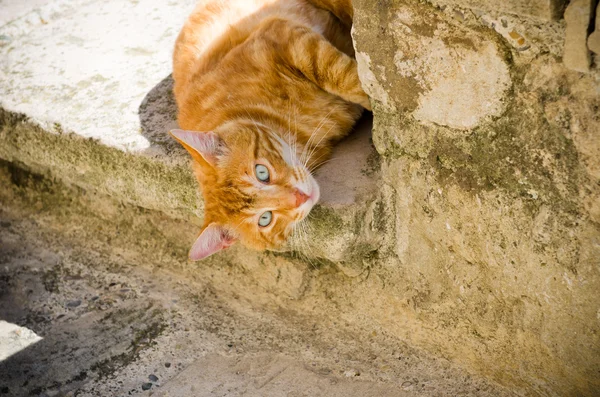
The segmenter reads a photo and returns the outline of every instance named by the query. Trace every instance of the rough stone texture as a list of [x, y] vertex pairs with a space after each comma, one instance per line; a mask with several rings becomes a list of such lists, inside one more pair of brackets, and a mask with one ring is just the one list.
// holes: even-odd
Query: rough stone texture
[[557, 20], [562, 17], [562, 13], [568, 0], [504, 0], [500, 1], [492, 0], [428, 0], [435, 4], [454, 5], [480, 10], [513, 14], [543, 19], [544, 20]]
[[[196, 1], [168, 2], [158, 6], [150, 0], [132, 2], [80, 0], [50, 3], [27, 12], [23, 3], [10, 3], [8, 10], [17, 13], [0, 31], [0, 158], [19, 163], [28, 169], [58, 177], [65, 181], [145, 208], [159, 210], [176, 217], [192, 221], [196, 230], [201, 223], [202, 205], [185, 150], [168, 136], [167, 131], [176, 126], [176, 108], [172, 94], [171, 55], [176, 35]], [[294, 241], [291, 248], [331, 261], [343, 261], [367, 255], [378, 248], [377, 238], [359, 226], [371, 217], [372, 208], [361, 205], [375, 195], [372, 175], [377, 170], [376, 153], [370, 142], [370, 121], [366, 118], [356, 135], [340, 145], [331, 162], [323, 166], [317, 176], [322, 186], [322, 199], [311, 220], [309, 238]]]
[[[483, 120], [499, 116], [504, 110], [504, 97], [511, 85], [508, 67], [496, 44], [473, 31], [464, 28], [454, 21], [448, 22], [437, 19], [433, 12], [416, 13], [407, 8], [400, 7], [394, 25], [390, 26], [393, 37], [394, 51], [393, 65], [382, 66], [381, 73], [385, 76], [388, 86], [402, 87], [393, 99], [399, 106], [397, 110], [410, 111], [414, 118], [421, 121], [461, 129], [474, 128]], [[359, 53], [362, 74], [370, 62], [364, 60], [365, 54]], [[375, 98], [381, 97], [380, 92], [372, 92]], [[435, 23], [428, 24], [429, 18], [436, 18]], [[387, 99], [383, 102], [389, 104]]]
[[[600, 122], [598, 115], [600, 86], [597, 72], [586, 76], [567, 71], [555, 58], [535, 48], [521, 53], [512, 43], [466, 18], [458, 18], [444, 10], [415, 1], [375, 2], [357, 0], [354, 36], [359, 57], [369, 61], [363, 63], [364, 85], [375, 100], [373, 140], [382, 158], [382, 193], [380, 227], [386, 231], [377, 272], [389, 288], [380, 301], [381, 313], [362, 307], [373, 319], [398, 336], [427, 349], [442, 353], [507, 385], [522, 387], [533, 395], [595, 395], [600, 388], [600, 320], [598, 316], [600, 281]], [[488, 64], [507, 65], [510, 82], [509, 91], [491, 90], [491, 100], [502, 102], [502, 113], [483, 119], [476, 107], [457, 107], [455, 120], [469, 120], [468, 126], [437, 123], [416, 116], [424, 93], [436, 92], [428, 85], [426, 90], [397, 71], [398, 57], [406, 58], [406, 48], [444, 36], [445, 53], [459, 52], [472, 43], [471, 36], [478, 37], [478, 44], [469, 49]], [[471, 57], [456, 57], [456, 70], [472, 65]], [[426, 64], [414, 74], [427, 76], [435, 65]], [[462, 79], [453, 87], [456, 93], [462, 92]], [[436, 50], [436, 46], [416, 51]]]
[[[44, 338], [0, 363], [0, 396], [174, 396], [377, 396], [390, 397], [417, 396], [430, 397], [449, 396], [508, 397], [514, 394], [489, 381], [387, 336], [378, 326], [344, 317], [331, 299], [331, 286], [344, 286], [349, 292], [354, 285], [328, 265], [308, 272], [303, 294], [290, 295], [290, 280], [309, 264], [268, 255], [243, 253], [246, 258], [262, 262], [262, 269], [248, 269], [237, 254], [232, 262], [222, 258], [200, 264], [186, 264], [182, 259], [194, 234], [186, 232], [185, 223], [160, 213], [129, 206], [95, 193], [57, 183], [0, 161], [0, 262], [0, 318], [25, 326]], [[0, 350], [6, 346], [1, 333], [3, 328], [0, 320]], [[7, 346], [16, 345], [12, 337]]]
[[[162, 380], [177, 373], [159, 372], [150, 353], [157, 328], [145, 326], [166, 321], [177, 331], [164, 340], [169, 358], [184, 357], [190, 365], [202, 354], [232, 352], [181, 348], [196, 339], [213, 348], [228, 338], [257, 354], [261, 340], [277, 340], [264, 346], [307, 363], [317, 355], [334, 374], [387, 382], [421, 395], [495, 395], [592, 396], [598, 393], [600, 364], [600, 160], [599, 78], [597, 69], [585, 75], [567, 70], [560, 60], [565, 32], [563, 21], [543, 23], [490, 11], [483, 12], [413, 0], [356, 1], [355, 36], [361, 79], [374, 101], [373, 151], [369, 138], [368, 118], [355, 136], [340, 144], [334, 159], [319, 171], [324, 203], [315, 209], [307, 240], [295, 240], [292, 252], [257, 254], [236, 246], [198, 265], [185, 263], [186, 251], [195, 235], [201, 210], [185, 154], [164, 134], [174, 119], [168, 52], [175, 34], [187, 9], [167, 2], [154, 9], [149, 2], [105, 2], [94, 8], [91, 1], [54, 2], [57, 11], [38, 10], [22, 14], [1, 28], [0, 157], [12, 162], [5, 180], [25, 188], [0, 192], [4, 206], [22, 200], [26, 203], [8, 215], [8, 275], [18, 281], [10, 294], [30, 304], [22, 326], [40, 320], [35, 332], [56, 331], [63, 337], [47, 340], [47, 362], [58, 364], [35, 384], [48, 390], [82, 387], [83, 395], [110, 395], [148, 386], [150, 373]], [[92, 379], [109, 378], [82, 386], [77, 366], [89, 362], [90, 348], [102, 342], [104, 335], [85, 326], [85, 312], [90, 306], [84, 292], [94, 290], [94, 285], [108, 288], [104, 302], [118, 320], [104, 319], [106, 334], [117, 332]], [[459, 384], [471, 385], [462, 371], [432, 376], [418, 358], [434, 354], [446, 369], [449, 362], [508, 386], [510, 393], [483, 380], [466, 390], [433, 380], [456, 378]], [[265, 372], [232, 373], [246, 358], [216, 359], [233, 383], [254, 393], [247, 376], [259, 378], [287, 359], [276, 355], [262, 361]], [[60, 60], [95, 56], [96, 50], [69, 36], [69, 25], [110, 57], [115, 68], [101, 71], [111, 79], [96, 83], [94, 66], [81, 61], [76, 67]], [[62, 289], [54, 292], [52, 270], [41, 281], [36, 269], [59, 262], [47, 247], [83, 247], [55, 270]], [[80, 362], [50, 355], [75, 332], [83, 344]], [[97, 11], [121, 35], [110, 44], [100, 42], [90, 24]], [[112, 291], [110, 278], [125, 278], [120, 269], [156, 274], [159, 279], [145, 288], [147, 278], [138, 272], [129, 285]], [[50, 290], [28, 298], [21, 280], [47, 284]], [[133, 37], [146, 28], [132, 23], [132, 14], [156, 28], [132, 47]], [[150, 290], [158, 294], [152, 302], [165, 309], [159, 319], [143, 308]], [[251, 318], [270, 319], [252, 326], [222, 307], [241, 308]], [[172, 300], [195, 297], [181, 316], [172, 313]], [[18, 261], [29, 256], [19, 246], [44, 247], [29, 265]], [[150, 336], [140, 352], [130, 344], [146, 328]], [[58, 308], [83, 314], [58, 321]], [[328, 356], [358, 361], [334, 367]], [[95, 249], [110, 253], [111, 262], [99, 261]], [[189, 295], [160, 295], [178, 287]], [[165, 282], [166, 268], [173, 270], [173, 284]], [[22, 168], [46, 176], [21, 176]], [[56, 187], [53, 177], [66, 182], [67, 187]], [[190, 377], [179, 369], [181, 383]], [[60, 377], [61, 385], [51, 384], [52, 377]], [[138, 294], [139, 300], [120, 298]], [[318, 345], [318, 353], [305, 347]], [[89, 318], [102, 319], [96, 311]]]
[[593, 16], [594, 8], [594, 0], [572, 0], [567, 7], [564, 15], [566, 23], [565, 40], [563, 59], [564, 64], [570, 69], [581, 72], [586, 72], [590, 71], [591, 55], [587, 45], [588, 33]]
[[593, 52], [600, 55], [600, 2], [596, 9], [595, 24], [595, 28], [593, 33], [589, 36], [588, 41], [588, 48]]

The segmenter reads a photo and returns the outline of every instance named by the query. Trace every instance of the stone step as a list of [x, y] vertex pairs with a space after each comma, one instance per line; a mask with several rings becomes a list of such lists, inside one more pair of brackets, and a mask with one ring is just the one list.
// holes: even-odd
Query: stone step
[[[66, 182], [146, 208], [161, 211], [174, 217], [188, 220], [197, 226], [201, 224], [202, 204], [190, 167], [188, 154], [168, 136], [167, 131], [176, 126], [176, 108], [172, 94], [171, 58], [175, 37], [197, 0], [158, 2], [143, 0], [133, 2], [80, 0], [74, 1], [35, 1], [26, 3], [9, 0], [3, 7], [0, 31], [0, 157], [36, 172], [49, 174]], [[322, 201], [314, 210], [310, 226], [310, 238], [301, 248], [307, 255], [339, 262], [363, 256], [377, 248], [376, 239], [357, 231], [376, 204], [369, 204], [375, 195], [377, 156], [370, 142], [370, 120], [365, 118], [354, 135], [341, 144], [334, 154], [335, 159], [322, 167], [316, 176], [322, 186]]]

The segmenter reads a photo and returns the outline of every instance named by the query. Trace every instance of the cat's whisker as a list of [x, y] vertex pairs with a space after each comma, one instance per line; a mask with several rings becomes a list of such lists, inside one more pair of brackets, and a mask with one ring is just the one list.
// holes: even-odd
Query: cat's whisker
[[254, 125], [257, 131], [258, 132], [260, 133], [262, 131], [259, 126], [257, 121], [253, 118], [247, 109], [244, 109], [244, 110], [248, 116], [248, 117], [252, 122]]
[[310, 166], [307, 161], [306, 167], [311, 171], [311, 173], [315, 171], [318, 167], [318, 166], [331, 159], [325, 159], [324, 162], [320, 163], [317, 164], [318, 161], [326, 155], [329, 153], [322, 153], [320, 156], [315, 159], [311, 159]]
[[325, 123], [329, 120], [329, 116], [336, 110], [340, 107], [339, 106], [335, 106], [325, 115], [311, 134], [311, 137], [314, 136], [315, 132], [316, 132], [322, 128]]
[[[317, 164], [311, 166], [309, 169], [312, 174], [317, 169], [325, 164], [326, 164], [333, 161], [340, 160], [340, 158], [329, 158], [331, 159], [327, 159]], [[318, 157], [321, 158], [322, 156]]]
[[302, 154], [301, 159], [304, 163], [304, 158], [308, 157], [308, 153], [305, 151], [308, 150], [310, 151], [312, 149], [311, 145], [316, 136], [316, 132], [321, 129], [322, 124], [327, 121], [326, 120], [329, 116], [333, 110], [333, 108], [319, 123], [315, 129], [314, 129], [310, 135], [304, 150]]
[[[291, 99], [288, 102], [288, 128], [286, 140], [290, 147], [290, 153], [292, 157], [292, 163], [294, 164], [298, 163], [298, 139], [292, 135], [291, 126], [291, 110], [292, 106]], [[294, 117], [297, 113], [295, 107], [293, 107], [294, 111]], [[297, 123], [296, 126], [297, 128]]]
[[292, 105], [291, 103], [291, 99], [289, 99], [288, 104], [288, 134], [287, 138], [288, 142], [291, 142], [291, 109]]
[[[315, 129], [311, 134], [307, 143], [307, 147], [310, 151], [303, 160], [305, 160], [309, 158], [316, 149], [322, 140], [327, 134], [323, 134], [320, 139], [318, 143], [311, 148], [311, 141], [315, 136], [316, 138], [317, 133], [325, 124], [329, 119], [329, 116], [340, 107], [338, 106], [334, 106], [329, 112], [319, 123]], [[327, 131], [330, 132], [332, 128], [331, 128]]]
[[307, 233], [305, 225], [302, 220], [294, 225], [294, 238], [292, 248], [296, 253], [298, 255], [307, 262], [317, 271], [317, 268], [307, 255], [303, 253], [306, 249], [307, 245]]
[[[331, 126], [328, 131], [324, 134], [316, 145], [315, 148], [319, 146], [324, 138], [325, 137], [329, 135], [334, 126]], [[312, 151], [311, 151], [310, 155], [307, 158], [305, 163], [305, 167], [307, 167], [308, 163], [311, 159], [310, 157], [311, 157], [316, 149]], [[322, 155], [318, 158], [320, 159], [322, 156]]]
[[231, 234], [236, 234], [238, 229], [239, 229], [239, 228], [246, 220], [247, 219], [242, 219], [234, 228], [231, 232], [233, 233]]
[[[304, 161], [305, 167], [309, 161], [314, 152], [316, 151], [322, 141], [329, 133], [334, 128], [333, 124], [327, 131], [327, 132], [323, 134], [317, 143], [313, 145], [309, 152], [305, 157]], [[311, 138], [317, 135], [318, 134], [314, 133], [311, 136]], [[328, 119], [330, 113], [326, 116], [325, 120]], [[320, 126], [319, 129], [321, 128]]]
[[[293, 137], [294, 141], [294, 161], [295, 163], [298, 162], [298, 144], [297, 133], [296, 136]], [[297, 110], [295, 106], [294, 109], [294, 114], [295, 124], [296, 134], [297, 132]]]
[[[308, 227], [309, 227], [307, 222], [303, 220], [301, 223], [301, 225], [303, 233], [303, 243], [305, 248], [304, 250], [305, 252], [309, 252], [311, 251], [309, 245], [308, 237], [309, 233]], [[315, 264], [313, 260], [305, 254], [304, 257], [307, 262], [316, 270], [318, 270], [318, 268]]]

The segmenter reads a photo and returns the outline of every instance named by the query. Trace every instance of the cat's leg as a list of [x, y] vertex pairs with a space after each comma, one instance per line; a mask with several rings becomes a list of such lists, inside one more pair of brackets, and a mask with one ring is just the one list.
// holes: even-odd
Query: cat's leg
[[299, 71], [308, 79], [324, 90], [340, 97], [349, 102], [356, 103], [362, 106], [366, 109], [371, 110], [369, 98], [362, 88], [358, 74], [356, 61], [351, 57], [340, 51], [322, 36], [309, 28], [286, 20], [274, 18], [265, 22], [262, 28], [262, 37], [269, 41], [275, 56], [284, 57], [283, 61]]
[[353, 8], [351, 0], [306, 0], [310, 3], [316, 7], [326, 10], [330, 12], [336, 17], [345, 25], [348, 27], [352, 27], [353, 12]]

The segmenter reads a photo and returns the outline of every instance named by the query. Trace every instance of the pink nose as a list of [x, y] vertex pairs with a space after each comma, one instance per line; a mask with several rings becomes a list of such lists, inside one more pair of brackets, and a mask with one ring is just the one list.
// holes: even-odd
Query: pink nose
[[298, 207], [305, 203], [305, 202], [309, 200], [310, 196], [307, 195], [303, 192], [298, 189], [296, 189], [294, 194], [296, 199], [296, 207]]

